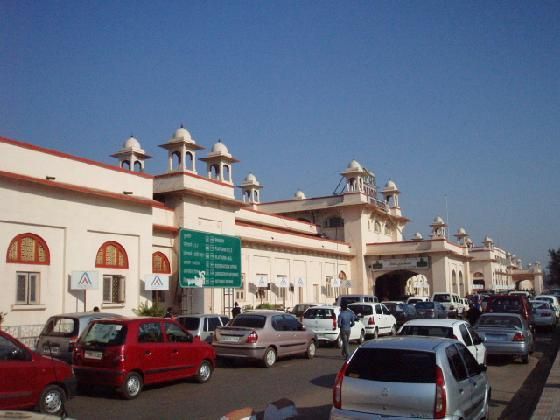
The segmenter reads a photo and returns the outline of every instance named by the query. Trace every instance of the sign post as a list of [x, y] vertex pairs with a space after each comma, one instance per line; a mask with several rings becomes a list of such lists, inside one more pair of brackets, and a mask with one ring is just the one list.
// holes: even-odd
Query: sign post
[[180, 255], [179, 262], [180, 270], [179, 283], [182, 288], [197, 287], [230, 288], [240, 288], [242, 283], [241, 272], [241, 242], [240, 238], [232, 236], [207, 233], [193, 230], [181, 229], [179, 234], [180, 240]]
[[84, 302], [84, 313], [86, 310], [87, 306], [87, 295], [86, 293], [88, 289], [96, 290], [99, 288], [98, 275], [98, 271], [72, 271], [71, 280], [71, 290], [83, 290]]

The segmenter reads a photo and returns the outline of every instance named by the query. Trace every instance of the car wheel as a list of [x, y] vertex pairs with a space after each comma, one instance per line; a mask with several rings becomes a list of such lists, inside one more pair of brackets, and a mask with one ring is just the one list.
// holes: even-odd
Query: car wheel
[[198, 383], [205, 383], [209, 380], [212, 375], [213, 371], [213, 367], [211, 363], [207, 360], [203, 360], [199, 367], [195, 378]]
[[306, 351], [305, 355], [307, 359], [311, 359], [315, 356], [316, 350], [316, 346], [315, 341], [311, 341]]
[[336, 348], [341, 349], [343, 344], [341, 336], [339, 335], [335, 341], [334, 344]]
[[142, 389], [143, 385], [143, 381], [141, 375], [135, 372], [130, 372], [127, 376], [124, 382], [121, 387], [120, 392], [123, 398], [130, 400], [136, 398], [140, 393]]
[[359, 344], [360, 344], [364, 343], [365, 339], [365, 331], [363, 330], [361, 330], [359, 339], [357, 340]]
[[527, 354], [528, 355], [523, 355], [521, 358], [522, 363], [524, 364], [528, 364], [529, 360], [529, 355]]
[[48, 385], [43, 391], [40, 397], [39, 404], [39, 411], [42, 413], [52, 415], [59, 415], [63, 414], [64, 410], [64, 404], [66, 400], [66, 393], [60, 386], [56, 385]]
[[391, 334], [392, 336], [396, 336], [397, 334], [397, 329], [395, 325], [393, 325], [391, 329]]
[[277, 355], [275, 349], [271, 347], [267, 348], [263, 357], [263, 363], [264, 367], [268, 368], [272, 367], [275, 363], [277, 359]]

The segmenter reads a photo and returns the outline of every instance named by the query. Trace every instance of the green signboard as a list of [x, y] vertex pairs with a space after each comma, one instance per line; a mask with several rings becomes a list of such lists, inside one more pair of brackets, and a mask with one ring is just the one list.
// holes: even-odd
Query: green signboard
[[242, 283], [241, 274], [241, 238], [225, 235], [220, 235], [185, 229], [180, 229], [180, 286], [184, 288], [191, 287], [240, 288]]

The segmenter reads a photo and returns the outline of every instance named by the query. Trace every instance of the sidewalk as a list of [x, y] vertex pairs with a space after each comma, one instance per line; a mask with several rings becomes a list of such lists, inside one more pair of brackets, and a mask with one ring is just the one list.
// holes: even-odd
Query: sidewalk
[[545, 420], [560, 419], [560, 356], [557, 354], [554, 362], [552, 366], [548, 377], [544, 386], [543, 391], [536, 408], [532, 416], [532, 420]]

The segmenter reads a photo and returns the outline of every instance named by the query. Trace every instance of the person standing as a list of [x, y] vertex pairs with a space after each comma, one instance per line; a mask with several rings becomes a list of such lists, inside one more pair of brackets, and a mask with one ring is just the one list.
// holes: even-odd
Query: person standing
[[337, 323], [340, 330], [340, 335], [342, 339], [342, 356], [346, 359], [348, 359], [350, 355], [349, 348], [349, 340], [351, 329], [354, 325], [356, 318], [355, 313], [348, 309], [347, 304], [341, 304], [341, 311], [339, 315]]
[[232, 312], [232, 317], [235, 318], [241, 313], [241, 308], [240, 308], [238, 303], [236, 302], [235, 301], [234, 307], [231, 312]]

